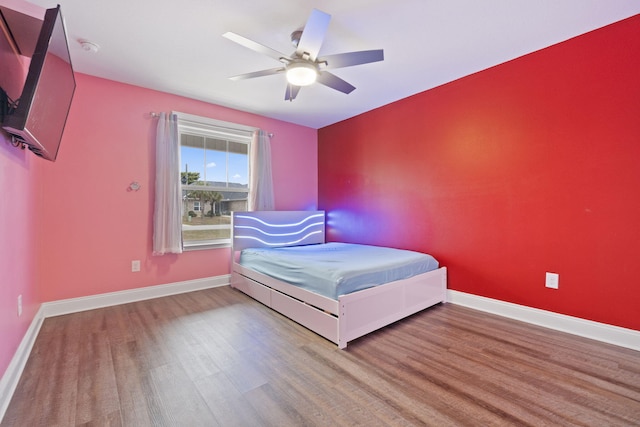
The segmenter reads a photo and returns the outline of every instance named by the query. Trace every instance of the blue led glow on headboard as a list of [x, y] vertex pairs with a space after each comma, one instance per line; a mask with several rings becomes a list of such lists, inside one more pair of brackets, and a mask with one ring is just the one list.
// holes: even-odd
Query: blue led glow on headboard
[[305, 244], [324, 243], [324, 219], [325, 215], [323, 211], [257, 211], [251, 212], [234, 213], [233, 224], [234, 248], [241, 249], [251, 247], [270, 247], [291, 246]]
[[[299, 221], [294, 223], [282, 223], [268, 222], [261, 219], [255, 216], [249, 216], [245, 214], [239, 214], [234, 217], [237, 219], [247, 219], [251, 220], [256, 221], [266, 226], [271, 227], [295, 227], [300, 225], [304, 223], [310, 219], [317, 218], [324, 218], [324, 213], [316, 214], [310, 215]], [[322, 222], [318, 224], [324, 224]]]
[[[264, 235], [276, 237], [281, 236], [287, 236], [298, 235], [303, 232], [313, 227], [322, 226], [324, 222], [315, 222], [317, 223], [312, 223], [301, 229], [287, 233], [270, 233], [258, 227], [237, 225], [235, 228], [236, 229], [236, 233], [241, 229], [254, 230]], [[287, 225], [269, 225], [276, 227], [284, 227]], [[236, 237], [241, 237], [240, 235]]]
[[315, 231], [310, 233], [297, 240], [282, 242], [268, 242], [256, 237], [250, 236], [236, 236], [235, 239], [249, 239], [257, 241], [264, 245], [271, 246], [293, 246], [298, 244], [304, 241], [313, 235], [322, 233], [319, 231]]

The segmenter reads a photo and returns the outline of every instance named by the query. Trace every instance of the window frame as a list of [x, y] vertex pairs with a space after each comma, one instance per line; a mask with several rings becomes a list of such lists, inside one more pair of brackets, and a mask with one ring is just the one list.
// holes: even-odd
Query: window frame
[[[233, 141], [247, 144], [247, 171], [250, 175], [251, 160], [250, 162], [252, 134], [259, 128], [214, 119], [190, 114], [173, 111], [178, 120], [178, 132], [180, 143], [180, 150], [182, 150], [182, 134], [192, 134], [190, 135], [218, 138], [227, 136], [229, 141]], [[181, 232], [183, 236], [183, 250], [186, 251], [221, 248], [227, 247], [231, 247], [231, 239], [223, 239], [196, 241], [188, 241], [184, 240], [184, 222], [181, 226]], [[203, 185], [186, 184], [181, 184], [181, 195], [186, 190], [191, 190], [220, 191], [218, 187], [214, 187]], [[247, 176], [247, 189], [240, 190], [232, 188], [225, 188], [224, 192], [247, 192], [248, 198], [251, 191], [249, 180]], [[200, 208], [206, 210], [206, 205]], [[178, 173], [184, 172], [181, 169]]]

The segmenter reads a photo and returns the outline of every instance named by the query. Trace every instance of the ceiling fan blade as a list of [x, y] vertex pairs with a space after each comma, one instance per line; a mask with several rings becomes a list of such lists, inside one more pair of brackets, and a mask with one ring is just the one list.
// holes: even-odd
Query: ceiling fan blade
[[281, 62], [285, 59], [289, 62], [292, 60], [288, 55], [284, 54], [273, 49], [253, 41], [245, 37], [239, 35], [232, 32], [227, 32], [223, 34], [223, 38], [224, 37], [254, 51], [258, 52], [273, 58]]
[[299, 92], [301, 87], [290, 84], [287, 84], [287, 86], [285, 94], [285, 100], [289, 101], [293, 101], [296, 97]]
[[349, 95], [356, 87], [333, 74], [326, 71], [321, 71], [317, 78], [317, 82]]
[[325, 56], [318, 59], [318, 62], [326, 62], [328, 68], [334, 69], [375, 62], [384, 60], [384, 53], [382, 49], [377, 50], [359, 51]]
[[277, 68], [264, 70], [263, 70], [229, 77], [229, 79], [235, 81], [242, 80], [259, 77], [277, 74], [285, 71], [284, 67]]
[[325, 37], [331, 17], [332, 16], [316, 9], [313, 9], [305, 25], [296, 50], [296, 54], [301, 57], [306, 53], [313, 62], [316, 59]]

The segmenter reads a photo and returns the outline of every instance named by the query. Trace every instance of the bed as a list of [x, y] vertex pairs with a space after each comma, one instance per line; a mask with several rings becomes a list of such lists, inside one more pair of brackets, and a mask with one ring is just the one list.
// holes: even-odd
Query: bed
[[[431, 306], [446, 301], [447, 270], [429, 255], [387, 248], [337, 243], [325, 243], [325, 211], [256, 211], [252, 212], [233, 212], [232, 220], [231, 286], [338, 345], [340, 349], [346, 348], [348, 342]], [[399, 264], [390, 264], [391, 252], [397, 252], [400, 257]], [[298, 261], [307, 262], [311, 259], [318, 264], [301, 266]], [[365, 259], [374, 259], [372, 267], [362, 263]], [[273, 263], [280, 264], [282, 268], [273, 270]]]

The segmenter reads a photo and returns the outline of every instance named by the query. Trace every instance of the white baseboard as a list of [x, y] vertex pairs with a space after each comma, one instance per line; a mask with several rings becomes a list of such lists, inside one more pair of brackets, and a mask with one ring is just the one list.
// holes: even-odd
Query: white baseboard
[[161, 297], [226, 285], [230, 284], [230, 274], [213, 277], [186, 281], [89, 296], [43, 303], [31, 323], [10, 363], [0, 381], [0, 421], [2, 421], [36, 339], [42, 324], [45, 318], [77, 312]]
[[640, 331], [633, 330], [547, 311], [511, 303], [448, 289], [447, 294], [448, 302], [513, 319], [588, 338], [640, 351]]
[[27, 361], [38, 334], [44, 318], [42, 314], [42, 308], [40, 308], [35, 316], [17, 349], [4, 374], [0, 380], [0, 422], [1, 422], [8, 407], [14, 392]]
[[230, 274], [213, 277], [166, 284], [102, 294], [43, 303], [43, 313], [45, 318], [72, 313], [128, 303], [200, 290], [219, 286], [228, 285], [230, 282]]

